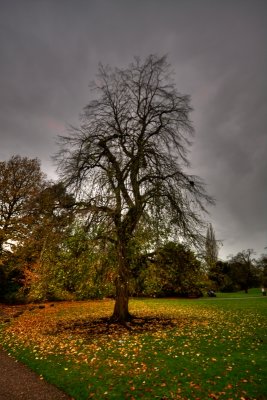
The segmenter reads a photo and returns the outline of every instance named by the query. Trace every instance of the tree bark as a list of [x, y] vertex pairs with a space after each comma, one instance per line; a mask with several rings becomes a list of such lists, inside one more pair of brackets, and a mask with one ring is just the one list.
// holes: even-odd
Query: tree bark
[[131, 319], [131, 314], [130, 316], [128, 305], [129, 301], [128, 288], [128, 282], [123, 282], [121, 278], [122, 277], [118, 277], [116, 283], [116, 297], [114, 309], [113, 314], [111, 319], [116, 322], [122, 323], [123, 324]]
[[114, 310], [111, 319], [116, 322], [124, 324], [131, 319], [131, 315], [129, 312], [128, 304], [129, 302], [129, 293], [128, 289], [129, 279], [129, 264], [128, 266], [129, 261], [127, 257], [127, 245], [123, 242], [118, 245], [117, 251], [118, 257], [118, 264], [119, 266], [118, 271], [118, 275], [115, 282], [116, 290], [116, 296]]

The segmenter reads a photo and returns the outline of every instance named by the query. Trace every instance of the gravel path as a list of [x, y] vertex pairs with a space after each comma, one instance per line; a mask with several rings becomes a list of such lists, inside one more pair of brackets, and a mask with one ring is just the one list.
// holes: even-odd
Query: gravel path
[[40, 377], [24, 365], [18, 362], [7, 354], [4, 350], [0, 349], [0, 400], [69, 400], [73, 399], [52, 385], [40, 379]]

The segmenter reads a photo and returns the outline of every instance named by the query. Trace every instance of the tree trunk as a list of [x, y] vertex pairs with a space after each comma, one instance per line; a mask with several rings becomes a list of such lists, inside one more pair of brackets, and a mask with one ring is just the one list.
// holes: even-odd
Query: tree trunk
[[0, 233], [0, 258], [3, 254], [3, 251], [4, 241], [1, 230]]
[[117, 250], [119, 267], [118, 270], [118, 275], [115, 282], [116, 288], [116, 294], [114, 310], [112, 316], [112, 320], [123, 324], [131, 319], [131, 315], [130, 315], [128, 307], [129, 299], [128, 285], [129, 275], [129, 264], [126, 253], [127, 253], [126, 249], [127, 247], [125, 243], [120, 243]]
[[129, 300], [128, 289], [128, 282], [123, 282], [121, 278], [119, 276], [116, 281], [116, 297], [114, 309], [112, 317], [112, 320], [123, 324], [131, 319], [131, 316], [129, 312], [128, 305]]

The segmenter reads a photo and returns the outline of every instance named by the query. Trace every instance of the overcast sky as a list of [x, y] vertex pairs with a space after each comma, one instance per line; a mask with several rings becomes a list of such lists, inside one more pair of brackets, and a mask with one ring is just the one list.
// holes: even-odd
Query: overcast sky
[[213, 225], [217, 239], [224, 240], [219, 256], [224, 259], [229, 255], [248, 248], [254, 248], [260, 256], [267, 244], [267, 29], [267, 0], [52, 0], [0, 0], [0, 160], [6, 160], [15, 154], [31, 157], [38, 157], [42, 163], [42, 168], [50, 178], [56, 178], [55, 169], [50, 158], [56, 151], [56, 136], [66, 132], [67, 124], [77, 124], [79, 114], [92, 97], [88, 86], [97, 72], [99, 62], [125, 68], [137, 56], [144, 58], [150, 54], [167, 55], [173, 67], [178, 90], [182, 93], [191, 95], [194, 111], [191, 116], [196, 133], [190, 156], [192, 171], [205, 180], [208, 192], [216, 198], [217, 202], [207, 218]]

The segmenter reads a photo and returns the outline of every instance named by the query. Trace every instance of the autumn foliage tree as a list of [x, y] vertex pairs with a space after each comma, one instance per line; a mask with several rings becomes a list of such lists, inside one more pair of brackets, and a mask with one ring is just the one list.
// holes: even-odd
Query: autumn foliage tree
[[15, 253], [17, 246], [23, 243], [30, 235], [35, 218], [32, 212], [33, 210], [34, 200], [38, 194], [43, 188], [45, 183], [45, 175], [41, 172], [40, 163], [38, 159], [30, 159], [16, 155], [11, 157], [8, 161], [1, 161], [0, 164], [0, 277], [0, 290], [2, 298], [10, 292], [16, 291], [22, 276], [22, 272], [19, 267]]
[[183, 237], [189, 243], [197, 243], [202, 225], [202, 214], [207, 204], [213, 202], [207, 194], [200, 179], [185, 172], [189, 165], [187, 153], [193, 131], [189, 115], [191, 111], [189, 96], [180, 94], [175, 87], [166, 58], [152, 55], [142, 62], [137, 57], [130, 66], [124, 69], [114, 69], [100, 65], [99, 72], [94, 87], [95, 93], [99, 95], [84, 108], [79, 127], [71, 129], [68, 135], [60, 138], [60, 150], [57, 155], [57, 159], [62, 179], [71, 188], [75, 190], [77, 204], [84, 213], [97, 215], [98, 223], [102, 221], [106, 229], [105, 236], [115, 245], [117, 262], [116, 297], [113, 319], [123, 323], [131, 318], [128, 308], [128, 288], [131, 260], [131, 244], [138, 226], [144, 215], [151, 220], [160, 219], [169, 224], [179, 237]]
[[72, 211], [73, 199], [71, 195], [67, 193], [62, 183], [47, 182], [46, 186], [34, 197], [31, 207], [31, 215], [32, 217], [31, 230], [25, 239], [17, 247], [16, 255], [20, 260], [25, 275], [24, 288], [33, 293], [32, 289], [38, 287], [43, 290], [34, 289], [35, 295], [34, 300], [49, 298], [48, 288], [53, 285], [49, 281], [51, 278], [51, 265], [54, 265], [53, 271], [56, 265], [57, 255], [70, 232], [74, 216]]
[[7, 161], [1, 161], [0, 164], [0, 257], [3, 253], [4, 245], [10, 243], [23, 240], [31, 227], [33, 221], [32, 216], [32, 201], [37, 195], [43, 187], [44, 183], [45, 177], [41, 170], [39, 159], [31, 159], [17, 155], [12, 157]]

